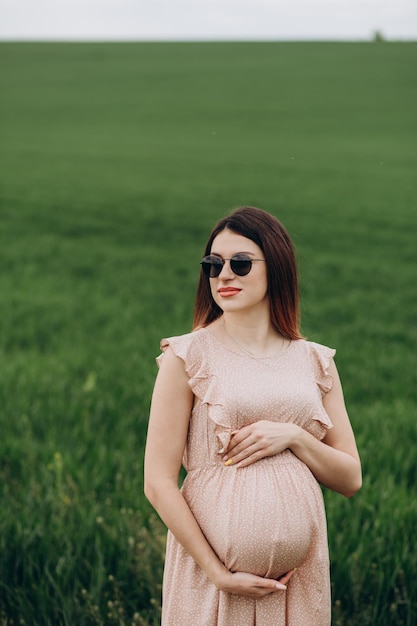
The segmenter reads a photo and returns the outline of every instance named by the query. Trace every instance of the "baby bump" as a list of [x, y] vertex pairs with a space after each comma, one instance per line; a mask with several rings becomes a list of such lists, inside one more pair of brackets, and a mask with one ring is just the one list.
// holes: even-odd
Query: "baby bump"
[[246, 468], [221, 468], [203, 472], [186, 482], [184, 494], [205, 536], [228, 570], [249, 572], [257, 575], [275, 578], [300, 565], [306, 558], [318, 528], [317, 506], [322, 506], [321, 493], [317, 496], [318, 485], [308, 469], [301, 462], [279, 467], [275, 464], [261, 461]]

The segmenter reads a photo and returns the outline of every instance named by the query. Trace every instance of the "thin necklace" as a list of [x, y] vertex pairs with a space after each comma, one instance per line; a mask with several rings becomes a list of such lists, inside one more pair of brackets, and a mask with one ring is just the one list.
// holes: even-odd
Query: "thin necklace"
[[278, 355], [282, 350], [284, 346], [284, 340], [285, 339], [281, 338], [281, 344], [279, 350], [270, 356], [266, 357], [257, 356], [247, 348], [241, 344], [227, 331], [224, 320], [223, 318], [221, 324], [224, 331], [228, 338], [242, 351], [251, 357], [255, 359], [272, 358]]

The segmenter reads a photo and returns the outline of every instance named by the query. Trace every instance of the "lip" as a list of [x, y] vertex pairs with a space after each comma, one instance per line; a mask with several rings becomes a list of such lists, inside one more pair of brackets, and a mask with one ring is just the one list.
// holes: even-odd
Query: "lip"
[[230, 297], [239, 294], [241, 291], [241, 289], [230, 287], [224, 287], [226, 288], [222, 288], [218, 289], [218, 293], [223, 297]]

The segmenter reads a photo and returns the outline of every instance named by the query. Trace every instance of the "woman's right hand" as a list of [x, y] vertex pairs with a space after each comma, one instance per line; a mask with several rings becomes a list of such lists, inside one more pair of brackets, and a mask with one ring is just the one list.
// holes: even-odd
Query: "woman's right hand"
[[256, 599], [258, 599], [279, 591], [285, 591], [287, 584], [296, 570], [294, 569], [284, 575], [278, 580], [265, 578], [244, 572], [229, 573], [229, 575], [223, 583], [218, 587], [223, 591]]

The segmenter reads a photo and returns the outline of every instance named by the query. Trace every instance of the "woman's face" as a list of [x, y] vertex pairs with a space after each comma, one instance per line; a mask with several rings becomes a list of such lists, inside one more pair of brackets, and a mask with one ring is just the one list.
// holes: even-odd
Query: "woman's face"
[[[226, 260], [218, 277], [209, 279], [212, 296], [217, 305], [225, 312], [244, 312], [255, 311], [261, 307], [269, 309], [269, 304], [267, 294], [267, 269], [264, 255], [260, 247], [251, 240], [226, 229], [218, 234], [213, 241], [210, 254]], [[254, 260], [250, 272], [242, 277], [234, 273], [228, 259], [242, 252]]]

